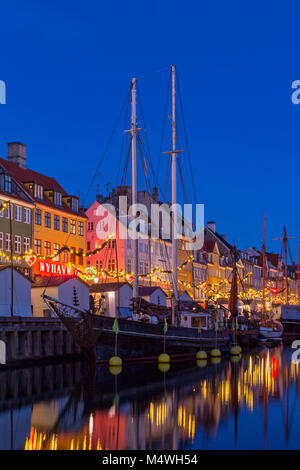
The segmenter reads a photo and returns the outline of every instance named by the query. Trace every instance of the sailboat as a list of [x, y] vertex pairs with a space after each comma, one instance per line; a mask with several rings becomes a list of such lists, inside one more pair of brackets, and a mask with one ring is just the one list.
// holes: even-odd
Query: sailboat
[[280, 340], [282, 336], [283, 332], [283, 328], [282, 324], [278, 321], [274, 320], [271, 313], [267, 313], [266, 307], [265, 294], [265, 279], [266, 257], [265, 234], [265, 215], [264, 218], [263, 234], [262, 257], [262, 317], [259, 325], [260, 339], [264, 341], [269, 340]]
[[[206, 349], [215, 347], [216, 339], [220, 349], [229, 348], [230, 340], [228, 330], [218, 330], [217, 339], [215, 330], [202, 330], [180, 326], [178, 307], [177, 272], [177, 214], [175, 209], [172, 219], [172, 261], [173, 295], [171, 312], [164, 308], [152, 305], [153, 311], [156, 311], [159, 320], [157, 324], [140, 321], [140, 315], [145, 307], [145, 301], [139, 297], [138, 273], [139, 261], [138, 238], [133, 239], [133, 286], [132, 319], [115, 318], [94, 314], [74, 306], [65, 304], [43, 293], [43, 298], [47, 305], [60, 319], [86, 354], [88, 358], [95, 362], [108, 359], [116, 353], [126, 358], [149, 357], [154, 357], [162, 352], [163, 345], [165, 350], [168, 354], [179, 355], [196, 352], [200, 349]], [[132, 78], [131, 83], [131, 128], [129, 132], [131, 136], [132, 177], [132, 204], [137, 203], [137, 137], [139, 130], [137, 123], [136, 106], [136, 92], [137, 78]], [[172, 204], [176, 209], [176, 162], [177, 158], [175, 118], [176, 114], [175, 85], [175, 74], [176, 68], [173, 64], [171, 68], [172, 80], [172, 113], [171, 117], [172, 133], [172, 148], [170, 152], [172, 159]]]

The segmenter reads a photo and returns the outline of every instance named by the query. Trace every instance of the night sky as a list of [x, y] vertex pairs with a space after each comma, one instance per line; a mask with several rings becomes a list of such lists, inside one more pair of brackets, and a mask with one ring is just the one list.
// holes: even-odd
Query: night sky
[[[266, 245], [269, 250], [280, 250], [282, 244], [271, 240], [282, 235], [283, 224], [287, 226], [288, 235], [300, 236], [299, 198], [300, 107], [291, 103], [292, 81], [300, 79], [299, 2], [259, 1], [133, 0], [103, 1], [11, 0], [0, 4], [0, 36], [1, 44], [0, 79], [7, 83], [7, 105], [0, 105], [0, 155], [6, 158], [8, 141], [26, 142], [28, 167], [56, 178], [68, 192], [83, 196], [89, 186], [129, 88], [130, 77], [137, 76], [154, 169], [159, 168], [160, 185], [164, 187], [168, 156], [159, 154], [169, 76], [168, 68], [173, 62], [177, 66], [181, 89], [186, 127], [198, 202], [205, 204], [205, 219], [216, 221], [218, 232], [224, 233], [242, 249], [251, 246], [261, 247], [263, 216], [266, 212]], [[99, 182], [103, 193], [105, 183], [116, 184], [125, 121], [122, 117], [100, 170]], [[86, 200], [86, 205], [92, 202], [96, 193], [97, 177]], [[298, 240], [291, 240], [293, 254], [296, 259]], [[187, 148], [180, 157], [187, 163]], [[169, 150], [167, 139], [161, 150]], [[187, 176], [186, 184], [189, 190], [192, 185]], [[181, 146], [183, 140], [178, 129]], [[140, 188], [144, 185], [140, 177]]]

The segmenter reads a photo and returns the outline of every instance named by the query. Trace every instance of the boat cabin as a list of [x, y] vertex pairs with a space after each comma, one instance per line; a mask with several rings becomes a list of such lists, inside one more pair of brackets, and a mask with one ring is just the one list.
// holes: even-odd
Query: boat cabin
[[195, 313], [181, 312], [181, 318], [180, 325], [181, 327], [194, 328], [200, 329], [207, 330], [211, 329], [211, 315], [208, 313]]

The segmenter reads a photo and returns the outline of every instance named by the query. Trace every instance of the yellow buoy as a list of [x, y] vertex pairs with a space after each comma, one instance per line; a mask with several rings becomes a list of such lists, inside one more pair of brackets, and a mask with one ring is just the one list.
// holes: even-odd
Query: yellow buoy
[[158, 358], [158, 362], [161, 363], [169, 363], [170, 361], [170, 356], [166, 353], [161, 353]]
[[237, 356], [240, 355], [242, 350], [240, 346], [236, 345], [237, 346], [233, 346], [230, 350], [230, 354], [233, 356]]
[[196, 354], [196, 359], [199, 360], [207, 359], [207, 355], [206, 351], [200, 350], [202, 351], [198, 351]]
[[197, 359], [196, 364], [199, 368], [202, 368], [206, 366], [207, 364], [207, 360], [201, 359], [202, 360], [198, 360]]
[[170, 369], [170, 363], [165, 363], [159, 362], [158, 364], [158, 368], [160, 371], [165, 373], [166, 372]]
[[118, 356], [114, 356], [109, 359], [109, 366], [122, 366], [122, 359]]
[[240, 353], [239, 355], [231, 356], [230, 360], [231, 360], [232, 363], [236, 363], [240, 361], [242, 356]]
[[120, 374], [122, 370], [122, 366], [111, 366], [109, 367], [109, 371], [112, 375], [116, 375], [115, 376]]
[[221, 361], [221, 357], [212, 357], [211, 359], [211, 363], [215, 365], [220, 363]]
[[210, 352], [211, 357], [221, 357], [221, 352], [220, 350], [215, 348], [216, 349], [212, 349]]

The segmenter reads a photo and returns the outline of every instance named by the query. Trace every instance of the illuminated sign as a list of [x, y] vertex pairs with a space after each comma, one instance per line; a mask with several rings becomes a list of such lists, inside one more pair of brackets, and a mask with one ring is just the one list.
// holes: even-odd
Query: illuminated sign
[[40, 260], [35, 263], [34, 268], [34, 273], [41, 276], [75, 276], [79, 277], [80, 271], [75, 268], [75, 267], [67, 265], [62, 265], [62, 264], [49, 261], [40, 261]]
[[96, 274], [96, 269], [92, 267], [87, 267], [84, 271], [84, 273], [83, 273], [86, 279], [90, 281], [94, 279]]

